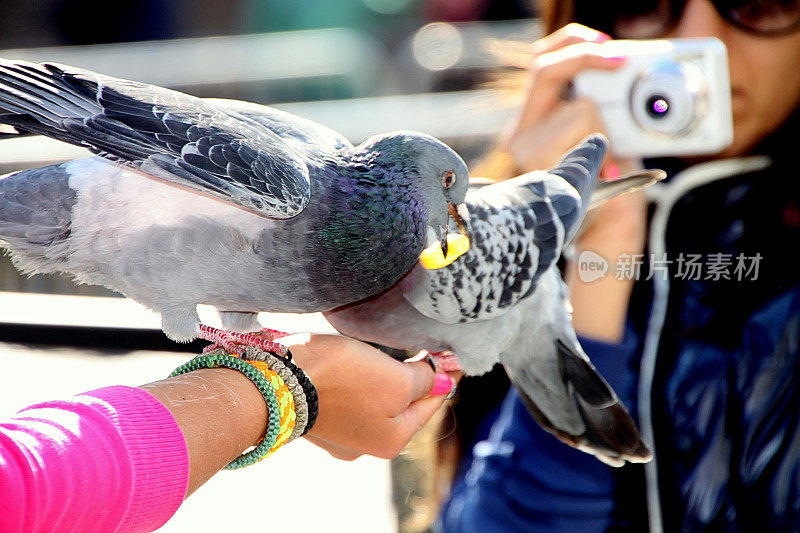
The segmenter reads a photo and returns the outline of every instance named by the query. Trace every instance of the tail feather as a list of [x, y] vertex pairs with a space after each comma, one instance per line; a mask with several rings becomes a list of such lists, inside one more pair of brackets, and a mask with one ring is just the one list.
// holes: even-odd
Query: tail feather
[[586, 431], [582, 436], [593, 449], [603, 449], [612, 450], [619, 455], [619, 459], [631, 462], [646, 462], [653, 458], [649, 449], [641, 439], [636, 425], [623, 405], [618, 402], [605, 408], [597, 408], [590, 405], [579, 396], [575, 397], [586, 426]]
[[557, 270], [553, 268], [541, 280], [537, 290], [527, 303], [526, 316], [537, 316], [529, 331], [499, 359], [533, 418], [548, 431], [567, 444], [594, 455], [600, 460], [612, 466], [620, 466], [626, 462], [645, 462], [651, 460], [651, 454], [642, 440], [634, 422], [616, 394], [592, 364], [578, 342], [568, 312], [566, 288]]
[[69, 187], [68, 181], [70, 176], [65, 163], [22, 171], [0, 178], [0, 240], [24, 239], [31, 244], [42, 245], [49, 245], [58, 240], [64, 239], [69, 233], [71, 225], [71, 210], [77, 200], [76, 192]]
[[[566, 444], [593, 455], [603, 462], [615, 467], [622, 466], [626, 461], [634, 463], [646, 462], [652, 459], [652, 454], [641, 438], [634, 422], [623, 405], [608, 387], [604, 380], [588, 362], [582, 366], [580, 378], [574, 375], [578, 367], [562, 372], [565, 378], [560, 384], [562, 390], [560, 395], [543, 391], [542, 382], [532, 383], [509, 365], [505, 365], [510, 378], [530, 414], [542, 427]], [[585, 384], [602, 382], [613, 397], [596, 395], [597, 389], [594, 385], [586, 389]], [[568, 413], [566, 418], [551, 414], [559, 411]], [[558, 399], [559, 406], [554, 405], [554, 398]], [[575, 419], [580, 421], [576, 428]]]
[[556, 342], [556, 351], [558, 355], [558, 363], [562, 378], [566, 382], [571, 383], [579, 396], [591, 406], [597, 408], [603, 408], [617, 403], [617, 396], [602, 377], [596, 371], [591, 363], [574, 350], [570, 348], [559, 338]]
[[59, 130], [43, 124], [29, 115], [20, 115], [0, 114], [0, 123], [12, 126], [18, 129], [22, 135], [29, 134], [46, 136], [60, 141], [75, 145], [84, 146], [81, 142], [76, 141], [74, 137]]
[[621, 460], [640, 462], [650, 460], [651, 454], [642, 441], [634, 422], [625, 408], [602, 376], [597, 371], [577, 344], [573, 350], [559, 338], [556, 343], [560, 373], [567, 387], [572, 393], [572, 397], [586, 427], [580, 445], [588, 446], [594, 450], [605, 450], [607, 458], [615, 459], [614, 454]]

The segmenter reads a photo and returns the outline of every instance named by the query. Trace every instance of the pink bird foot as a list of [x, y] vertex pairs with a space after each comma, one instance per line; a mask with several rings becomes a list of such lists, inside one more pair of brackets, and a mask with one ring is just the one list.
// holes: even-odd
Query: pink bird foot
[[221, 347], [231, 353], [243, 355], [247, 346], [252, 346], [283, 357], [290, 357], [290, 352], [286, 347], [273, 341], [290, 334], [276, 330], [267, 328], [255, 332], [247, 333], [233, 332], [201, 324], [199, 328], [198, 337], [211, 342], [212, 344], [204, 348], [204, 352], [212, 351]]
[[453, 372], [461, 370], [457, 354], [449, 351], [445, 351], [441, 352], [430, 353], [433, 358], [439, 370], [445, 372]]

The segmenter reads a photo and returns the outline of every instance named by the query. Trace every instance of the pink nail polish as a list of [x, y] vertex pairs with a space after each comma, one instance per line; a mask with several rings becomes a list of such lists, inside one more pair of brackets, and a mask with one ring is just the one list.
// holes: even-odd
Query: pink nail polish
[[616, 163], [609, 161], [604, 164], [602, 173], [604, 180], [614, 180], [620, 177], [621, 173], [619, 167]]
[[434, 384], [429, 395], [434, 396], [438, 396], [445, 395], [449, 393], [453, 387], [453, 382], [451, 378], [445, 373], [437, 373], [435, 376]]
[[601, 32], [597, 32], [597, 35], [594, 40], [595, 42], [600, 43], [610, 40], [611, 40], [611, 36], [605, 33]]

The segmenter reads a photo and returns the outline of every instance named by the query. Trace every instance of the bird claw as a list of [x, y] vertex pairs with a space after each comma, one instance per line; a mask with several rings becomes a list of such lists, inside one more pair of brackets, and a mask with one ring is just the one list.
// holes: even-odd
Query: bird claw
[[442, 352], [431, 352], [430, 355], [434, 360], [439, 371], [448, 372], [453, 372], [460, 371], [461, 369], [457, 354], [449, 351], [444, 351]]
[[222, 348], [230, 353], [234, 353], [240, 356], [244, 355], [248, 345], [287, 358], [291, 358], [291, 353], [288, 348], [273, 341], [290, 334], [276, 330], [267, 328], [252, 333], [244, 333], [228, 331], [201, 324], [198, 329], [198, 337], [213, 343], [203, 349], [203, 353], [213, 350]]

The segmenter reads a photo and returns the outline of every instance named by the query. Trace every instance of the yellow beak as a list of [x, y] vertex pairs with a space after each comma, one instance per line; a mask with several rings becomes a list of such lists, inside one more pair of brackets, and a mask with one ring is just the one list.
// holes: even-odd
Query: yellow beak
[[424, 250], [419, 257], [420, 265], [427, 269], [432, 270], [442, 268], [447, 266], [469, 250], [470, 246], [469, 238], [463, 234], [448, 233], [446, 237], [447, 241], [447, 257], [443, 255], [441, 244], [438, 241]]

